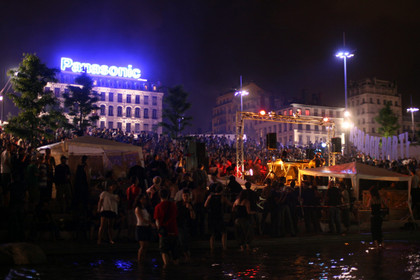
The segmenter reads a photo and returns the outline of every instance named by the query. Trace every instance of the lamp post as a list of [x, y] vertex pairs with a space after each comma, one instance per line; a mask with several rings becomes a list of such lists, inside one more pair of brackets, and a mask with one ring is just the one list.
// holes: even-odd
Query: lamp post
[[414, 112], [420, 111], [419, 110], [419, 108], [411, 107], [407, 109], [407, 112], [411, 112], [412, 126], [412, 142], [414, 142], [415, 135], [415, 131], [414, 116]]
[[0, 124], [3, 125], [4, 115], [4, 99], [2, 94], [0, 97], [0, 101], [2, 104], [1, 116], [1, 120]]
[[347, 75], [346, 62], [347, 58], [350, 58], [354, 56], [355, 55], [347, 51], [341, 51], [336, 54], [336, 57], [340, 58], [344, 60], [344, 80], [345, 98], [345, 110], [347, 111], [348, 108], [347, 103]]
[[235, 96], [240, 96], [240, 101], [241, 103], [240, 102], [241, 113], [243, 110], [243, 96], [245, 96], [249, 94], [249, 92], [243, 90], [242, 87], [242, 76], [240, 76], [240, 91], [236, 91], [235, 94]]

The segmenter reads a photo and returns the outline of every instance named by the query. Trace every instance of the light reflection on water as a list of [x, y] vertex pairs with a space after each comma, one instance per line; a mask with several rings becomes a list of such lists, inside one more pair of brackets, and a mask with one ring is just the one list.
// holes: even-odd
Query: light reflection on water
[[0, 278], [9, 279], [134, 279], [174, 279], [174, 275], [184, 280], [191, 279], [229, 279], [234, 280], [257, 279], [387, 279], [420, 279], [420, 245], [412, 245], [402, 242], [387, 244], [387, 249], [376, 249], [369, 242], [361, 243], [305, 246], [301, 248], [297, 245], [287, 247], [283, 246], [260, 247], [249, 253], [240, 253], [233, 250], [223, 253], [210, 254], [206, 251], [197, 251], [192, 254], [196, 257], [191, 264], [184, 264], [166, 269], [162, 269], [161, 260], [158, 256], [153, 255], [148, 259], [147, 264], [139, 266], [136, 261], [135, 251], [131, 256], [124, 253], [120, 255], [106, 255], [99, 258], [93, 255], [57, 257], [47, 265], [35, 266], [16, 266], [3, 273], [0, 269]]

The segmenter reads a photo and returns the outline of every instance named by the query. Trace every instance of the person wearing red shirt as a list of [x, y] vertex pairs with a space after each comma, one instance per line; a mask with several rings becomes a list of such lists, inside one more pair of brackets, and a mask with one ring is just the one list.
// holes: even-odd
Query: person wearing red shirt
[[161, 201], [155, 208], [154, 213], [154, 217], [159, 234], [159, 248], [161, 252], [163, 262], [165, 267], [167, 266], [170, 260], [170, 254], [172, 254], [172, 258], [175, 264], [178, 264], [179, 250], [178, 228], [177, 225], [177, 208], [175, 203], [168, 200], [170, 194], [169, 190], [165, 189], [161, 189], [159, 193]]

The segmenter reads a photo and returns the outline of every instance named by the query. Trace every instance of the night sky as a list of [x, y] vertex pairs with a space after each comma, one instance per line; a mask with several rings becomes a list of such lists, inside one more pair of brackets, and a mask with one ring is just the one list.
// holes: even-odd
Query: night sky
[[[343, 32], [345, 32], [347, 48], [355, 52], [355, 57], [347, 62], [348, 80], [357, 80], [369, 77], [396, 81], [404, 103], [408, 105], [412, 94], [414, 106], [420, 106], [419, 84], [420, 70], [420, 2], [415, 0], [399, 1], [380, 0], [320, 1], [279, 0], [275, 1], [225, 1], [183, 0], [124, 1], [58, 0], [16, 1], [1, 1], [0, 50], [0, 68], [3, 72], [12, 67], [16, 67], [22, 58], [22, 53], [37, 53], [48, 66], [58, 68], [60, 57], [65, 56], [75, 60], [110, 65], [125, 66], [129, 64], [142, 69], [142, 76], [150, 81], [160, 81], [164, 86], [171, 87], [181, 83], [189, 93], [192, 106], [190, 113], [194, 117], [192, 132], [211, 130], [211, 110], [218, 94], [239, 86], [239, 75], [243, 76], [244, 83], [254, 81], [261, 87], [279, 96], [299, 95], [303, 88], [310, 92], [321, 92], [323, 99], [331, 105], [344, 106], [344, 93], [343, 62], [334, 55], [343, 46]], [[0, 88], [4, 85], [6, 78], [2, 73]]]

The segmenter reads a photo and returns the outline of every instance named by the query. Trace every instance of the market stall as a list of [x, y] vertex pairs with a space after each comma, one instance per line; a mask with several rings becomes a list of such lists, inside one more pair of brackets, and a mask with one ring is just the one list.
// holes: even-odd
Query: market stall
[[40, 147], [37, 149], [41, 152], [45, 151], [47, 148], [51, 149], [51, 154], [58, 165], [60, 162], [60, 157], [63, 155], [68, 157], [68, 164], [72, 172], [75, 172], [77, 165], [80, 164], [81, 158], [84, 154], [88, 156], [88, 162], [93, 177], [99, 177], [104, 176], [107, 171], [113, 171], [116, 177], [124, 177], [129, 168], [139, 162], [143, 163], [142, 147], [138, 146], [90, 136], [83, 136]]
[[362, 202], [366, 200], [368, 194], [367, 190], [364, 191], [360, 189], [360, 180], [386, 181], [397, 182], [407, 182], [408, 188], [404, 190], [398, 190], [388, 187], [380, 192], [387, 197], [390, 205], [390, 210], [398, 211], [402, 209], [404, 210], [408, 209], [412, 218], [413, 216], [411, 206], [411, 176], [389, 171], [385, 169], [355, 162], [331, 166], [327, 166], [309, 169], [299, 169], [299, 180], [302, 180], [303, 175], [325, 177], [346, 178], [350, 179], [352, 184], [356, 199]]

